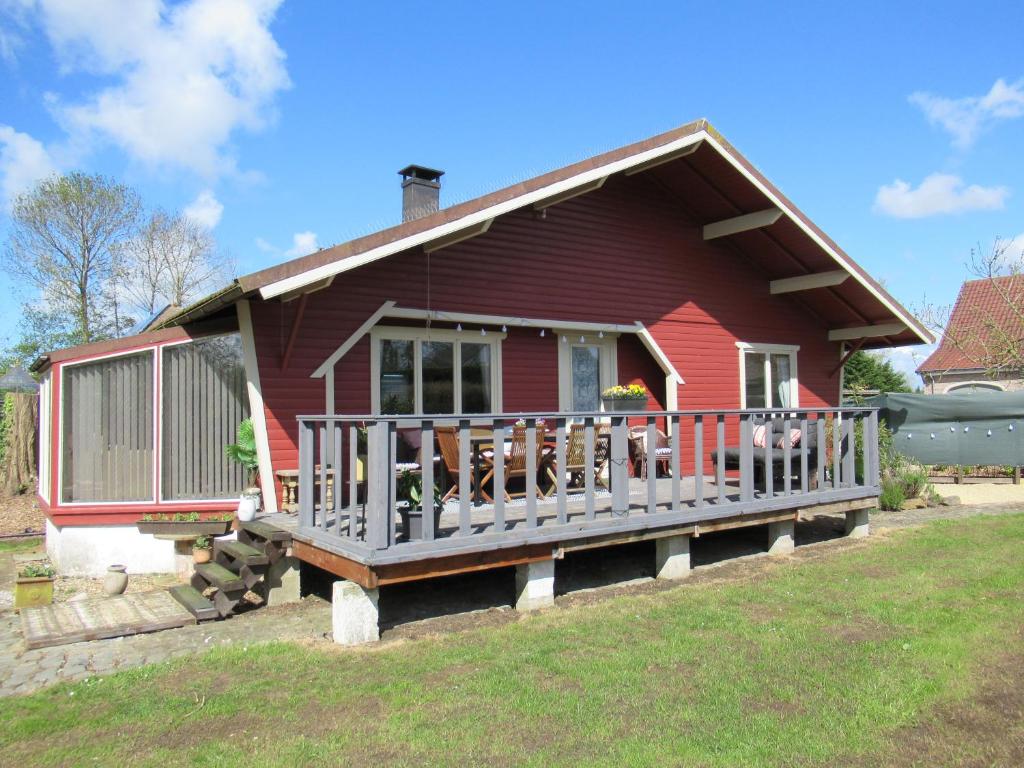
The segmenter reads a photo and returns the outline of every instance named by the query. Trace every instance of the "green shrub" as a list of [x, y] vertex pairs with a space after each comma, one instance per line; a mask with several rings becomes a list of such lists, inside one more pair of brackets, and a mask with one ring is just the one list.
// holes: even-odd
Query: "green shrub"
[[5, 393], [2, 397], [2, 407], [0, 407], [0, 461], [3, 460], [6, 450], [8, 437], [13, 419], [14, 409], [14, 398]]
[[897, 511], [901, 509], [903, 504], [906, 499], [902, 485], [898, 482], [887, 479], [883, 479], [879, 499], [879, 508], [886, 511]]
[[908, 463], [900, 472], [896, 477], [902, 487], [904, 497], [908, 499], [919, 497], [928, 484], [928, 478], [927, 471], [921, 466]]

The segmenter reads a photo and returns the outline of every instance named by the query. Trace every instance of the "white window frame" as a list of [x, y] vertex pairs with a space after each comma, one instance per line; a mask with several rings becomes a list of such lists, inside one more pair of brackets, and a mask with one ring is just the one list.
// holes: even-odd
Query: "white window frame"
[[[558, 340], [558, 372], [559, 406], [560, 412], [568, 412], [572, 410], [571, 351], [573, 347], [584, 346], [598, 346], [600, 350], [600, 392], [618, 383], [617, 346], [619, 334], [604, 334], [604, 338], [579, 332], [562, 331]], [[603, 401], [598, 407], [604, 411]]]
[[788, 354], [790, 358], [790, 390], [792, 399], [791, 408], [799, 408], [799, 382], [797, 360], [800, 347], [796, 345], [761, 343], [735, 342], [739, 352], [739, 381], [740, 405], [741, 409], [747, 409], [746, 382], [746, 354], [765, 354], [765, 381], [767, 401], [766, 409], [780, 408], [771, 402], [774, 398], [774, 389], [771, 374], [770, 354]]
[[39, 386], [39, 453], [38, 492], [41, 497], [48, 505], [52, 505], [52, 477], [51, 473], [52, 461], [52, 372], [48, 371], [40, 377]]
[[416, 328], [393, 326], [376, 326], [370, 331], [371, 349], [371, 406], [373, 415], [380, 414], [381, 405], [380, 398], [380, 342], [384, 340], [411, 341], [414, 345], [414, 416], [432, 416], [437, 414], [423, 414], [422, 346], [425, 341], [453, 342], [454, 398], [455, 414], [473, 416], [478, 414], [462, 414], [461, 343], [486, 344], [491, 347], [491, 374], [492, 412], [499, 413], [503, 411], [502, 383], [501, 343], [507, 336], [505, 332], [487, 330], [486, 335], [481, 335], [478, 330], [461, 330]]

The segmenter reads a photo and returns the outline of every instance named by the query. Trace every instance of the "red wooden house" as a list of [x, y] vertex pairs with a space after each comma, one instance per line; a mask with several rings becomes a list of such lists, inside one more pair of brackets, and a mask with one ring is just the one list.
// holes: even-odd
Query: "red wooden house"
[[[505, 539], [505, 518], [471, 548], [477, 509], [463, 490], [452, 537], [425, 521], [427, 542], [403, 542], [394, 513], [394, 470], [373, 467], [374, 455], [394, 464], [407, 457], [435, 480], [449, 479], [433, 446], [433, 430], [448, 418], [462, 436], [480, 426], [498, 432], [524, 413], [548, 422], [547, 440], [562, 439], [575, 420], [599, 431], [602, 420], [625, 430], [626, 420], [602, 415], [601, 390], [616, 383], [642, 383], [650, 391], [644, 412], [627, 420], [670, 436], [662, 446], [673, 475], [618, 483], [619, 505], [631, 506], [635, 491], [652, 523], [628, 513], [630, 535], [696, 525], [719, 502], [721, 519], [796, 512], [812, 503], [873, 499], [878, 490], [871, 477], [846, 477], [843, 451], [808, 457], [797, 442], [785, 450], [786, 473], [764, 472], [761, 488], [739, 467], [715, 467], [710, 454], [738, 443], [743, 465], [751, 468], [761, 455], [747, 443], [761, 413], [791, 422], [790, 427], [839, 412], [842, 359], [852, 349], [932, 342], [929, 332], [708, 124], [701, 120], [467, 202], [438, 210], [441, 172], [413, 165], [403, 170], [404, 223], [244, 277], [139, 336], [56, 352], [35, 364], [43, 375], [41, 503], [50, 521], [47, 541], [63, 571], [90, 571], [126, 559], [136, 571], [173, 568], [171, 544], [136, 534], [134, 524], [143, 513], [233, 510], [244, 478], [222, 455], [238, 421], [250, 413], [256, 427], [262, 490], [267, 513], [280, 511], [280, 472], [305, 467], [298, 494], [309, 504], [295, 523], [296, 554], [371, 588], [392, 578], [385, 569], [413, 561], [464, 556], [474, 548], [506, 552], [504, 564], [537, 560], [513, 547], [563, 545], [612, 530], [593, 509], [593, 488], [587, 483], [587, 512], [572, 526], [572, 497], [555, 468], [555, 490], [539, 499], [526, 492], [526, 527], [546, 534]], [[350, 426], [370, 424], [368, 489], [350, 472]], [[317, 464], [334, 472], [334, 499], [317, 499]], [[344, 523], [347, 509], [384, 509], [380, 523]], [[416, 456], [384, 445], [389, 428], [404, 435]], [[614, 437], [610, 452], [613, 471], [632, 459]], [[534, 464], [563, 459], [564, 446], [554, 443]], [[318, 543], [315, 534], [337, 524], [337, 543]], [[673, 480], [698, 482], [686, 495]], [[455, 560], [432, 573], [458, 571]], [[552, 526], [541, 524], [550, 503]]]

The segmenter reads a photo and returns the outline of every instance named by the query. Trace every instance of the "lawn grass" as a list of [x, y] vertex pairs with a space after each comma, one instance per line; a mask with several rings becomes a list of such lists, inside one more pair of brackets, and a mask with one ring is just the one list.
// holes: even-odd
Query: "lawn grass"
[[43, 540], [40, 538], [19, 538], [15, 539], [0, 540], [0, 554], [7, 553], [17, 553], [34, 552], [43, 548]]
[[503, 626], [361, 650], [276, 644], [225, 650], [0, 702], [0, 755], [21, 766], [69, 764], [192, 765], [600, 765], [766, 766], [834, 764], [885, 752], [900, 727], [975, 692], [983, 660], [1001, 657], [1024, 619], [1024, 514], [938, 523], [903, 531], [865, 547], [804, 562], [780, 562], [756, 578], [703, 583], [550, 610]]

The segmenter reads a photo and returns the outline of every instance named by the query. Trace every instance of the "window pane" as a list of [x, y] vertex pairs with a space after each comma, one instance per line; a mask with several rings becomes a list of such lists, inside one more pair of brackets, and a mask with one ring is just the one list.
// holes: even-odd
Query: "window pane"
[[489, 344], [461, 343], [462, 387], [462, 413], [487, 413], [491, 411], [491, 348]]
[[249, 411], [240, 336], [233, 334], [164, 348], [162, 366], [162, 465], [161, 496], [168, 500], [224, 499], [237, 496], [249, 482], [244, 469], [225, 455], [223, 447], [235, 441], [239, 422], [248, 417]]
[[767, 407], [765, 373], [765, 353], [746, 352], [744, 356], [746, 391], [746, 408], [760, 408]]
[[409, 414], [414, 412], [414, 342], [405, 340], [381, 340], [380, 391], [381, 414]]
[[771, 363], [771, 375], [773, 390], [772, 407], [788, 407], [792, 406], [791, 387], [791, 362], [789, 354], [772, 354], [770, 359]]
[[428, 414], [454, 414], [454, 344], [450, 342], [431, 342], [422, 342], [423, 411]]
[[572, 411], [600, 411], [600, 349], [595, 346], [573, 346], [571, 359], [572, 373]]
[[62, 473], [62, 499], [66, 502], [146, 501], [153, 498], [152, 480], [154, 444], [153, 405], [153, 354], [149, 352], [64, 368], [62, 376], [63, 438]]

